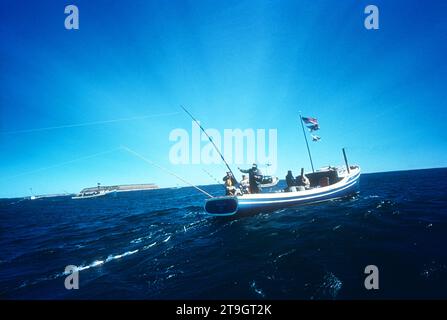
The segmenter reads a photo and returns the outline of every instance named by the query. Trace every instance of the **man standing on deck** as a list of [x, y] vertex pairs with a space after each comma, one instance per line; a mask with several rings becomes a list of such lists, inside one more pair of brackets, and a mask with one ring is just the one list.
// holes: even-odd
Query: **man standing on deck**
[[296, 180], [294, 176], [293, 175], [291, 170], [288, 170], [288, 172], [286, 176], [286, 182], [287, 186], [286, 190], [289, 191], [291, 187], [296, 186]]
[[304, 168], [301, 168], [301, 175], [296, 177], [296, 184], [297, 186], [301, 186], [305, 188], [305, 189], [309, 189], [310, 187], [310, 182], [308, 178], [304, 173]]
[[260, 189], [259, 185], [261, 180], [262, 180], [262, 175], [261, 171], [257, 168], [257, 164], [255, 163], [254, 162], [251, 169], [244, 170], [240, 168], [237, 168], [243, 173], [249, 173], [249, 177], [250, 193], [254, 194], [255, 193], [259, 193]]
[[244, 174], [243, 176], [242, 174], [242, 179], [239, 183], [241, 190], [243, 194], [250, 193], [250, 186], [248, 176]]

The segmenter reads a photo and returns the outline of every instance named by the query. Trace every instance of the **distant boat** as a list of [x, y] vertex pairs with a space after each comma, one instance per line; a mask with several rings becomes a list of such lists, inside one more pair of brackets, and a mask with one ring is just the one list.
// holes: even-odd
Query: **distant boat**
[[[269, 175], [262, 175], [262, 177], [260, 183], [260, 187], [263, 188], [268, 188], [273, 187], [277, 185], [279, 181], [279, 178], [275, 176]], [[268, 163], [264, 165], [268, 168], [273, 165], [270, 163]]]
[[348, 196], [357, 192], [361, 171], [359, 166], [350, 166], [349, 169], [343, 167], [335, 168], [324, 168], [306, 175], [310, 182], [310, 189], [300, 190], [293, 187], [292, 191], [286, 192], [275, 192], [252, 194], [247, 194], [236, 196], [226, 196], [210, 198], [205, 203], [205, 211], [209, 214], [215, 216], [230, 216], [254, 212], [271, 211], [288, 207], [315, 203], [332, 200]]
[[133, 184], [121, 185], [105, 186], [101, 186], [99, 182], [97, 187], [91, 187], [82, 189], [76, 196], [72, 197], [72, 199], [81, 199], [94, 198], [104, 196], [110, 193], [127, 192], [141, 191], [154, 190], [160, 188], [154, 184]]
[[34, 189], [30, 188], [31, 196], [29, 198], [30, 200], [34, 200], [38, 199], [38, 195], [37, 197], [33, 192], [33, 190]]
[[266, 188], [273, 187], [277, 185], [279, 181], [279, 178], [275, 176], [264, 176], [266, 175], [262, 176], [262, 180], [260, 182], [260, 187], [262, 188]]
[[95, 191], [80, 193], [77, 195], [72, 197], [72, 199], [83, 199], [94, 198], [104, 196], [114, 191], [98, 190], [100, 191]]
[[33, 194], [28, 198], [26, 199], [33, 200], [44, 199], [49, 198], [62, 197], [72, 195], [66, 192], [65, 193], [57, 194], [45, 194], [37, 195]]

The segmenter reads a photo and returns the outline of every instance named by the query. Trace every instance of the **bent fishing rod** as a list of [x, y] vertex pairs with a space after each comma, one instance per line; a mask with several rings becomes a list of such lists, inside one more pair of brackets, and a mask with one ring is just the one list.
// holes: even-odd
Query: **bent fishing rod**
[[234, 178], [236, 177], [226, 161], [222, 154], [218, 148], [215, 144], [211, 137], [210, 137], [206, 131], [200, 124], [192, 115], [188, 110], [181, 105], [180, 107], [186, 112], [199, 127], [202, 131], [208, 138], [210, 142], [211, 142], [215, 149], [218, 153], [228, 169], [231, 173]]

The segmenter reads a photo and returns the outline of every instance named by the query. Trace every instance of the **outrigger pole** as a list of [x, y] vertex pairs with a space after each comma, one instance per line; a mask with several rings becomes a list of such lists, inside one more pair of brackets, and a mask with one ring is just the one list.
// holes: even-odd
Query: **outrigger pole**
[[202, 131], [208, 138], [210, 142], [211, 142], [215, 149], [218, 153], [228, 169], [231, 173], [234, 178], [235, 176], [232, 171], [228, 164], [224, 158], [218, 147], [217, 147], [212, 139], [205, 130], [200, 124], [192, 115], [190, 112], [181, 105], [180, 107], [186, 112], [199, 127]]
[[305, 140], [309, 157], [312, 169], [312, 172], [315, 172], [314, 169], [312, 158], [310, 150], [308, 143], [307, 137], [305, 131], [302, 117], [300, 112], [299, 117], [300, 115], [300, 120], [302, 127], [303, 133]]

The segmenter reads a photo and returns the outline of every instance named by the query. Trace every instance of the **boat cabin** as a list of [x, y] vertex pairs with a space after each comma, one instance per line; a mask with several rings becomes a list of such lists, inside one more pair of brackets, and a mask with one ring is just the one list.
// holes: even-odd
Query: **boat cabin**
[[325, 187], [336, 183], [342, 179], [343, 178], [339, 177], [338, 172], [334, 167], [333, 169], [329, 169], [320, 171], [317, 171], [313, 173], [307, 173], [306, 176], [309, 180], [310, 184], [310, 188], [321, 187]]

